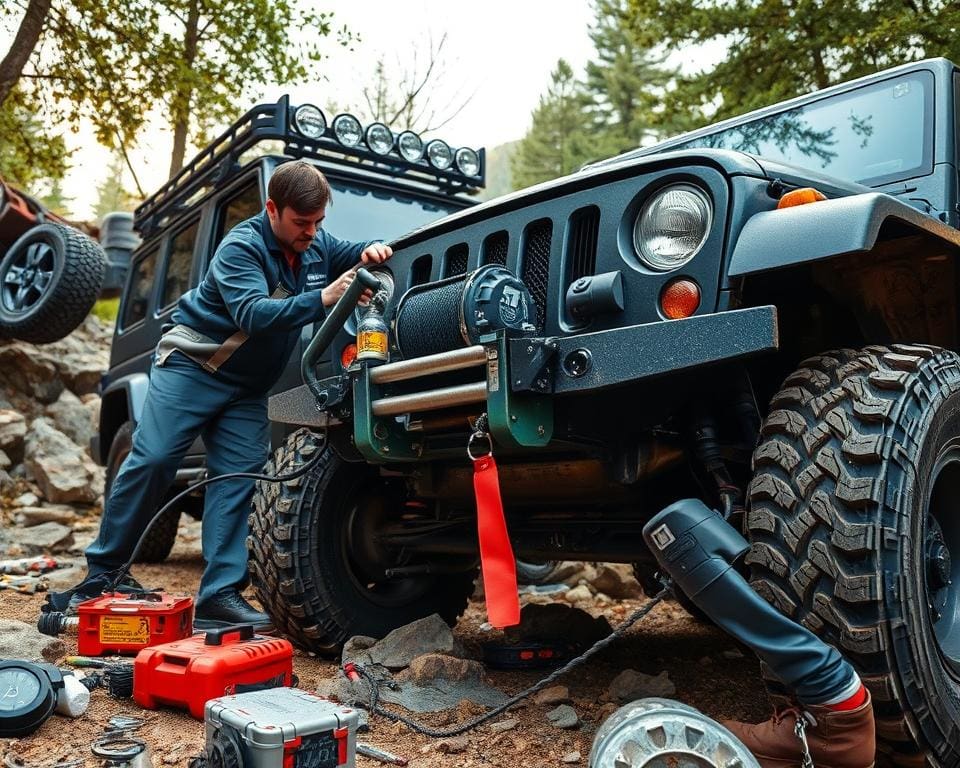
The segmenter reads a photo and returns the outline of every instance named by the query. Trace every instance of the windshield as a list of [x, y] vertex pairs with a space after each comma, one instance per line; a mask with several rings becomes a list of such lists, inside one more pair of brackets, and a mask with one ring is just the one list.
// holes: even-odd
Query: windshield
[[875, 186], [931, 172], [933, 124], [933, 73], [921, 71], [890, 79], [777, 114], [767, 116], [711, 134], [664, 147], [663, 151], [699, 147], [737, 150], [823, 172], [832, 176]]
[[342, 240], [355, 241], [377, 240], [390, 241], [410, 231], [463, 208], [463, 204], [454, 202], [447, 203], [420, 199], [396, 191], [344, 185], [330, 178], [333, 195], [333, 201], [325, 228], [329, 233]]

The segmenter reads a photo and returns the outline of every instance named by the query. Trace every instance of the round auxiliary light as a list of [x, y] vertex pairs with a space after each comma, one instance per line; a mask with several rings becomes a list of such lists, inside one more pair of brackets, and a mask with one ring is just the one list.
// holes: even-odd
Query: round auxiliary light
[[294, 114], [293, 126], [297, 132], [306, 137], [312, 139], [317, 139], [321, 137], [327, 128], [326, 120], [321, 110], [316, 106], [309, 104], [304, 104], [297, 108]]
[[657, 271], [668, 271], [676, 269], [690, 261], [703, 246], [709, 233], [712, 217], [712, 205], [706, 193], [691, 184], [675, 184], [658, 191], [645, 203], [634, 224], [633, 239], [636, 252], [644, 264]]
[[373, 152], [379, 155], [387, 155], [393, 147], [394, 141], [393, 133], [384, 123], [373, 123], [366, 129], [366, 144]]
[[338, 142], [345, 147], [354, 147], [360, 144], [363, 137], [362, 127], [359, 121], [353, 116], [347, 113], [337, 115], [332, 124], [334, 134]]
[[426, 155], [431, 165], [438, 170], [446, 170], [453, 164], [453, 154], [449, 146], [443, 140], [436, 139], [429, 142], [426, 147]]
[[397, 145], [401, 156], [406, 160], [410, 162], [417, 162], [423, 157], [424, 151], [424, 146], [420, 137], [415, 133], [411, 131], [405, 131], [398, 136]]
[[662, 314], [668, 319], [682, 319], [692, 316], [699, 307], [701, 296], [699, 286], [692, 280], [681, 278], [673, 281], [664, 288], [660, 297], [660, 305]]
[[475, 176], [479, 175], [480, 169], [480, 160], [477, 152], [470, 148], [466, 147], [462, 147], [455, 152], [455, 162], [458, 169], [464, 174], [468, 176]]

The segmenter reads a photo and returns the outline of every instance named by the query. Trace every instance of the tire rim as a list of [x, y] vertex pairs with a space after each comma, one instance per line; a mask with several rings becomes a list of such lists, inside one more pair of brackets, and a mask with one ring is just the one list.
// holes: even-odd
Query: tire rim
[[39, 303], [53, 279], [56, 259], [55, 251], [49, 243], [41, 240], [30, 245], [10, 264], [4, 276], [0, 296], [4, 309], [13, 313], [26, 313]]
[[956, 503], [960, 496], [960, 446], [954, 441], [942, 452], [933, 469], [922, 541], [925, 597], [939, 651], [947, 665], [955, 675], [960, 675], [960, 595], [957, 590], [960, 585], [960, 519], [957, 515]]
[[387, 578], [384, 572], [384, 565], [399, 565], [395, 553], [377, 540], [375, 533], [387, 519], [391, 500], [385, 495], [360, 492], [356, 495], [348, 494], [357, 500], [346, 514], [341, 539], [341, 556], [351, 581], [365, 599], [383, 608], [400, 608], [426, 595], [430, 589], [430, 577]]

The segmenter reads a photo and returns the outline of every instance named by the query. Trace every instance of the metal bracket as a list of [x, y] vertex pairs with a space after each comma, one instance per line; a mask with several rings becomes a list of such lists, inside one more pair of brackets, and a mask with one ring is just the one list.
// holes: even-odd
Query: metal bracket
[[529, 338], [509, 339], [509, 364], [511, 376], [510, 389], [515, 392], [529, 391], [539, 393], [551, 393], [553, 389], [554, 362], [559, 345], [556, 339], [550, 337], [546, 338]]

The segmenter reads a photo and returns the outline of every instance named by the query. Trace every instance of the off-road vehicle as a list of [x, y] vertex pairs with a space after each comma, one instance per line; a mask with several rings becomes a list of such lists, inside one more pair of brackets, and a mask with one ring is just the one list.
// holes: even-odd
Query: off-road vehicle
[[395, 240], [395, 255], [380, 271], [394, 286], [385, 311], [391, 334], [388, 363], [353, 360], [351, 326], [335, 337], [329, 361], [305, 360], [306, 384], [270, 398], [272, 419], [313, 429], [294, 432], [272, 458], [272, 471], [295, 470], [325, 446], [323, 457], [308, 475], [293, 483], [260, 485], [252, 514], [251, 565], [260, 600], [280, 627], [307, 648], [330, 651], [352, 635], [377, 635], [430, 612], [454, 622], [470, 595], [477, 566], [476, 511], [467, 448], [473, 434], [489, 432], [499, 469], [509, 531], [517, 556], [537, 560], [560, 558], [633, 563], [640, 583], [655, 587], [655, 564], [641, 537], [642, 525], [669, 502], [697, 496], [742, 527], [753, 543], [748, 558], [754, 587], [774, 605], [836, 646], [855, 664], [874, 697], [882, 750], [905, 764], [960, 765], [960, 364], [958, 328], [958, 69], [941, 58], [901, 67], [795, 99], [588, 167], [580, 172], [454, 214]]
[[[335, 196], [324, 226], [335, 236], [348, 240], [388, 239], [431, 220], [475, 204], [471, 195], [484, 185], [484, 153], [465, 148], [454, 150], [441, 140], [426, 142], [410, 131], [395, 138], [385, 125], [374, 123], [365, 128], [350, 114], [338, 115], [329, 125], [321, 109], [309, 104], [295, 106], [284, 96], [278, 103], [254, 106], [136, 210], [131, 224], [143, 241], [135, 248], [121, 298], [107, 373], [101, 383], [101, 408], [98, 432], [92, 440], [91, 455], [106, 468], [106, 494], [131, 447], [132, 434], [142, 412], [153, 351], [182, 294], [200, 282], [221, 239], [232, 226], [264, 209], [268, 181], [277, 165], [294, 157], [316, 163], [330, 181]], [[166, 559], [175, 541], [181, 511], [202, 515], [202, 496], [198, 492], [164, 514], [151, 528], [138, 560], [155, 563]], [[171, 496], [206, 475], [203, 440], [196, 441], [181, 467]], [[122, 215], [111, 215], [104, 223], [104, 243], [109, 255], [137, 244]], [[294, 356], [278, 387], [286, 390], [299, 381], [299, 354]], [[281, 443], [289, 427], [278, 424], [273, 440]], [[304, 330], [304, 346], [309, 340], [313, 329]]]

